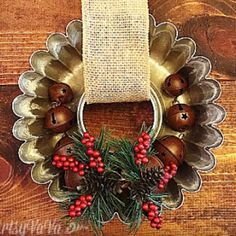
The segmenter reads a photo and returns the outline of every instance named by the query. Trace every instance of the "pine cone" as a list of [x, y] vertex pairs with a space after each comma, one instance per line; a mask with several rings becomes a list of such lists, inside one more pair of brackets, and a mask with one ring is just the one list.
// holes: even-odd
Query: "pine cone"
[[131, 192], [130, 190], [131, 198], [133, 199], [137, 199], [138, 201], [142, 201], [146, 196], [150, 195], [150, 194], [158, 184], [162, 178], [163, 174], [163, 169], [159, 168], [152, 168], [150, 169], [146, 169], [143, 173], [141, 179], [137, 182], [134, 183], [131, 187]]
[[147, 183], [150, 188], [152, 188], [156, 186], [162, 178], [162, 177], [164, 173], [163, 169], [159, 167], [160, 168], [156, 168], [146, 169], [143, 173], [142, 180], [146, 183]]
[[76, 189], [79, 191], [86, 194], [95, 194], [95, 193], [104, 191], [111, 192], [115, 194], [117, 193], [119, 189], [120, 183], [119, 178], [120, 180], [120, 176], [114, 173], [106, 173], [103, 175], [98, 174], [100, 173], [94, 173], [88, 172], [83, 179], [82, 178], [81, 185]]
[[79, 185], [77, 188], [77, 190], [84, 194], [93, 194], [99, 191], [102, 185], [103, 179], [102, 181], [102, 176], [97, 173], [94, 173], [88, 172], [81, 181], [80, 187]]

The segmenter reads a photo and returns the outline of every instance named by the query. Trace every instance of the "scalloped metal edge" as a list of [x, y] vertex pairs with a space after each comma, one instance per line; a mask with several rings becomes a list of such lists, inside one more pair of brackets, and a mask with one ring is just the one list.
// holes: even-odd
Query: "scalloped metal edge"
[[[174, 40], [177, 42], [181, 39], [187, 39], [192, 41], [192, 42], [195, 46], [194, 52], [192, 54], [193, 56], [189, 58], [187, 62], [192, 58], [199, 57], [201, 57], [205, 59], [209, 62], [210, 67], [209, 72], [205, 75], [204, 79], [208, 79], [208, 77], [212, 68], [212, 67], [211, 63], [209, 59], [203, 56], [197, 55], [199, 56], [194, 56], [196, 52], [196, 44], [194, 40], [192, 38], [188, 37], [182, 37], [178, 39], [179, 32], [178, 32], [177, 28], [173, 23], [169, 22], [163, 22], [159, 24], [158, 25], [155, 19], [151, 14], [150, 17], [152, 19], [153, 27], [157, 27], [164, 24], [168, 24], [172, 25], [176, 32], [176, 35]], [[202, 184], [202, 180], [201, 176], [199, 172], [203, 172], [206, 173], [210, 171], [215, 168], [216, 164], [216, 159], [214, 155], [213, 156], [215, 161], [214, 166], [207, 170], [199, 170], [195, 168], [193, 168], [196, 172], [198, 175], [200, 180], [200, 184], [199, 188], [195, 191], [189, 191], [183, 188], [177, 184], [178, 187], [181, 193], [182, 199], [181, 204], [177, 207], [173, 207], [169, 208], [168, 206], [164, 206], [168, 209], [173, 210], [180, 208], [183, 205], [185, 196], [184, 197], [184, 192], [196, 192], [200, 191]], [[213, 148], [220, 147], [224, 141], [224, 137], [221, 131], [213, 125], [211, 126], [220, 133], [222, 137], [222, 140], [220, 144], [214, 147], [208, 148], [204, 147], [205, 150], [212, 153], [211, 150]], [[82, 23], [82, 21], [80, 20], [71, 20], [66, 27], [66, 34], [59, 32], [58, 33], [68, 38], [67, 31], [68, 33], [68, 28], [70, 24], [77, 21]], [[50, 194], [49, 190], [52, 183], [56, 176], [53, 179], [48, 181], [44, 183], [43, 184], [48, 184], [48, 192], [49, 196], [55, 201], [60, 202], [55, 199], [52, 198], [54, 197]], [[32, 56], [37, 52], [44, 51], [49, 53], [49, 50], [36, 50], [31, 54], [30, 59], [29, 58], [31, 68], [33, 68], [31, 62]], [[34, 182], [38, 184], [42, 184], [35, 181], [32, 175], [33, 170], [37, 163], [36, 161], [31, 169], [31, 177]], [[117, 212], [115, 212], [111, 220], [117, 215], [118, 215], [118, 217], [123, 223], [128, 224], [122, 220]], [[220, 92], [218, 97], [214, 99], [211, 103], [216, 104], [215, 101], [220, 97], [222, 92], [220, 88]], [[49, 38], [57, 32], [54, 32], [49, 35], [46, 41], [46, 46], [48, 43]], [[28, 70], [21, 74], [19, 81], [20, 81], [22, 74], [26, 73], [27, 72], [33, 72], [38, 73], [34, 70]], [[213, 78], [209, 77], [210, 80], [213, 80], [220, 85], [218, 86], [221, 87], [220, 83], [216, 80]], [[13, 107], [15, 99], [14, 100], [12, 104], [12, 108], [13, 112], [17, 115]], [[217, 123], [218, 124], [222, 123], [224, 120], [226, 116], [224, 116], [222, 120]], [[19, 87], [23, 94], [25, 94], [21, 86], [19, 84]], [[223, 109], [226, 115], [226, 113], [224, 107], [223, 107], [218, 104], [217, 105]], [[18, 139], [14, 134], [14, 125], [13, 127], [13, 133], [14, 137]], [[29, 164], [27, 163], [22, 160], [20, 160], [26, 164]], [[72, 46], [77, 50], [78, 51], [76, 47]], [[110, 221], [110, 220], [106, 222], [103, 223], [106, 223]], [[27, 141], [21, 140], [22, 141], [26, 142]], [[34, 97], [36, 96], [31, 96]], [[22, 119], [21, 117], [20, 120]]]

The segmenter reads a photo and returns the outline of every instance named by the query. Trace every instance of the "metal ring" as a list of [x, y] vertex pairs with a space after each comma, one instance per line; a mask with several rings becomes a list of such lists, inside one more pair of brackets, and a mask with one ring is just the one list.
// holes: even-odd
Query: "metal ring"
[[[154, 139], [155, 138], [157, 137], [162, 125], [163, 115], [163, 109], [161, 103], [159, 94], [157, 90], [153, 87], [151, 87], [150, 100], [151, 101], [154, 113], [154, 119], [152, 127], [152, 131], [151, 135]], [[84, 124], [83, 115], [84, 108], [86, 103], [85, 97], [85, 93], [83, 93], [79, 100], [77, 112], [77, 116], [78, 128], [80, 133], [86, 132], [86, 128]]]

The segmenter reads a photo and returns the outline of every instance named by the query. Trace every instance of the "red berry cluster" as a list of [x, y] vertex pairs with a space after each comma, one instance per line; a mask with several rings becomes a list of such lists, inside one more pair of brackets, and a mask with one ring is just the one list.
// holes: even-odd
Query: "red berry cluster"
[[147, 214], [148, 219], [150, 222], [150, 226], [153, 228], [160, 229], [161, 227], [162, 221], [163, 221], [159, 211], [158, 206], [156, 206], [153, 202], [149, 201], [150, 202], [143, 203], [142, 207], [143, 211]]
[[174, 177], [176, 175], [177, 169], [178, 168], [176, 164], [172, 162], [170, 162], [168, 166], [167, 164], [164, 169], [164, 173], [163, 177], [158, 186], [159, 188], [159, 189], [163, 190], [164, 189], [166, 184], [168, 183], [170, 179]]
[[90, 195], [81, 195], [79, 199], [75, 200], [74, 204], [70, 205], [68, 212], [69, 216], [72, 218], [77, 217], [75, 216], [80, 217], [82, 215], [82, 211], [87, 207], [91, 206], [92, 204], [93, 197]]
[[52, 165], [56, 166], [58, 168], [63, 168], [65, 170], [71, 170], [76, 173], [78, 173], [78, 175], [83, 176], [85, 175], [85, 170], [84, 172], [85, 166], [85, 165], [81, 163], [78, 162], [73, 156], [69, 156], [61, 155], [61, 156], [56, 154], [55, 156], [54, 154]]
[[104, 171], [104, 164], [102, 160], [101, 154], [98, 150], [94, 150], [94, 148], [95, 138], [92, 136], [87, 132], [85, 132], [81, 141], [81, 143], [85, 145], [87, 149], [86, 154], [90, 157], [90, 161], [88, 166], [91, 168], [95, 168], [98, 172], [99, 173], [103, 173]]
[[147, 151], [150, 147], [151, 138], [149, 134], [146, 132], [142, 132], [142, 133], [138, 139], [138, 144], [134, 147], [135, 155], [135, 163], [138, 165], [143, 164], [147, 164], [149, 161], [147, 157]]

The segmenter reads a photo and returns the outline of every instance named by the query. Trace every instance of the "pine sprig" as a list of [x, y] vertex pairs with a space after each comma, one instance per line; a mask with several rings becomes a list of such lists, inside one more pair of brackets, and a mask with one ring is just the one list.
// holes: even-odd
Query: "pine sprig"
[[[138, 142], [133, 143], [128, 140], [124, 139], [119, 141], [113, 140], [110, 144], [115, 151], [110, 157], [110, 162], [109, 166], [111, 169], [120, 173], [121, 177], [126, 183], [127, 187], [129, 191], [129, 195], [127, 196], [126, 209], [122, 208], [123, 215], [123, 219], [130, 224], [130, 228], [132, 231], [137, 229], [140, 225], [142, 221], [142, 217], [145, 216], [142, 209], [142, 204], [149, 201], [153, 202], [161, 211], [162, 207], [162, 200], [165, 194], [156, 193], [155, 191], [159, 182], [162, 178], [163, 174], [163, 170], [160, 168], [154, 168], [148, 169], [144, 164], [138, 165], [135, 161], [136, 156], [134, 148], [136, 146], [138, 146]], [[153, 139], [150, 140], [150, 145], [147, 149], [146, 154], [147, 157], [152, 157], [156, 155], [156, 151], [153, 147]], [[144, 124], [140, 132], [140, 137], [144, 137], [150, 132]], [[139, 142], [143, 142], [141, 138]]]
[[110, 162], [109, 164], [111, 169], [113, 169], [117, 171], [122, 171], [122, 173], [123, 177], [129, 181], [133, 181], [139, 179], [140, 177], [140, 167], [135, 164], [134, 157], [133, 145], [129, 140], [125, 139], [123, 139], [123, 140], [110, 142], [110, 146], [116, 150], [116, 152], [110, 156]]
[[84, 163], [89, 163], [89, 157], [86, 153], [87, 149], [85, 145], [84, 144], [83, 145], [81, 141], [82, 139], [82, 135], [79, 133], [75, 133], [70, 137], [73, 139], [75, 147], [74, 145], [74, 148], [73, 153], [77, 160], [78, 161]]
[[[109, 158], [110, 145], [107, 141], [109, 137], [109, 133], [104, 129], [101, 129], [101, 131], [99, 135], [95, 140], [94, 144], [94, 148], [95, 150], [99, 150], [103, 159], [104, 164], [108, 163]], [[75, 132], [71, 137], [74, 141], [75, 147], [74, 146], [74, 151], [73, 153], [76, 158], [79, 162], [85, 163], [89, 163], [89, 156], [86, 154], [87, 148], [81, 141], [83, 138], [83, 136], [79, 133]]]
[[[98, 150], [105, 166], [104, 172], [99, 173], [96, 169], [87, 168], [78, 188], [76, 193], [71, 194], [70, 199], [62, 204], [62, 208], [66, 209], [77, 200], [80, 196], [90, 194], [93, 196], [92, 205], [84, 210], [80, 217], [76, 218], [76, 222], [83, 220], [90, 222], [96, 235], [100, 234], [103, 224], [113, 217], [114, 212], [119, 212], [123, 220], [129, 224], [132, 231], [137, 230], [141, 223], [143, 217], [148, 215], [143, 210], [143, 203], [151, 202], [157, 206], [160, 212], [162, 211], [162, 199], [167, 195], [156, 192], [156, 189], [162, 177], [162, 168], [147, 168], [144, 161], [137, 165], [138, 153], [143, 155], [142, 150], [145, 149], [144, 154], [148, 157], [156, 156], [156, 152], [152, 145], [154, 140], [149, 137], [150, 130], [144, 124], [139, 134], [142, 134], [137, 142], [133, 143], [128, 139], [108, 141], [108, 135], [105, 129], [101, 130], [99, 137], [94, 141], [93, 151]], [[78, 162], [85, 164], [89, 167], [91, 156], [88, 152], [88, 147], [82, 142], [83, 136], [75, 132], [72, 137], [75, 143], [74, 156]]]

